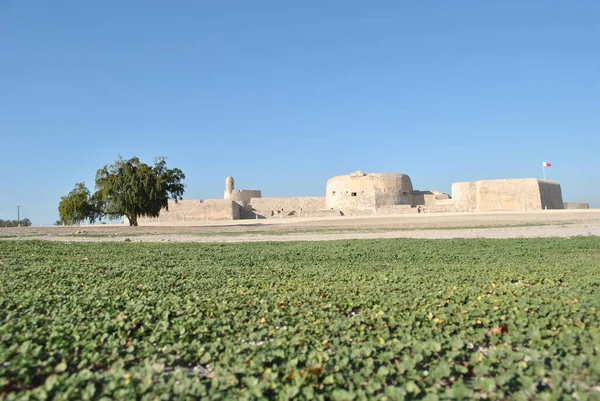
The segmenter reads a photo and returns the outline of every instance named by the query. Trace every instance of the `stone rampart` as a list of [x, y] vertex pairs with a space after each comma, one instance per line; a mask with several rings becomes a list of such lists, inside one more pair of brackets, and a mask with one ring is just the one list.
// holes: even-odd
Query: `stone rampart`
[[452, 184], [452, 196], [438, 191], [423, 191], [413, 190], [410, 177], [404, 174], [388, 173], [365, 174], [359, 171], [349, 175], [333, 177], [327, 181], [326, 197], [262, 198], [261, 190], [235, 190], [233, 177], [227, 177], [224, 195], [224, 199], [169, 201], [169, 211], [162, 210], [158, 218], [140, 218], [139, 223], [145, 225], [193, 224], [194, 221], [219, 220], [352, 216], [384, 215], [424, 213], [491, 211], [515, 211], [553, 209], [577, 209], [590, 208], [586, 203], [563, 203], [561, 188], [557, 182], [537, 179], [515, 179], [485, 180], [474, 182], [458, 182]]
[[558, 182], [546, 180], [538, 180], [540, 196], [541, 198], [541, 209], [563, 209], [564, 207], [561, 188], [560, 184]]
[[305, 197], [273, 198], [252, 198], [249, 204], [242, 209], [241, 218], [271, 218], [294, 217], [317, 217], [333, 215], [339, 215], [339, 211], [327, 212], [325, 205], [325, 197]]
[[413, 191], [412, 194], [412, 204], [413, 206], [424, 205], [435, 205], [436, 203], [436, 196], [432, 193], [429, 191]]
[[420, 213], [459, 213], [472, 212], [475, 210], [465, 205], [455, 204], [449, 202], [449, 203], [433, 205], [431, 206], [419, 206], [420, 210]]
[[563, 205], [564, 209], [588, 209], [590, 208], [589, 203], [566, 202], [565, 202], [563, 202]]
[[452, 184], [452, 198], [455, 205], [461, 205], [467, 208], [470, 208], [474, 211], [476, 208], [476, 182], [457, 182]]
[[169, 210], [162, 209], [158, 218], [138, 218], [138, 225], [156, 225], [183, 224], [195, 221], [214, 220], [234, 220], [240, 218], [240, 208], [238, 204], [230, 200], [213, 199], [209, 200], [181, 200], [176, 203], [173, 201], [169, 200]]
[[389, 205], [387, 206], [383, 206], [375, 210], [375, 213], [379, 215], [388, 215], [409, 214], [415, 214], [420, 211], [415, 207], [411, 207], [411, 205]]
[[444, 201], [450, 199], [450, 195], [437, 191], [431, 191], [433, 190], [426, 191], [422, 191], [419, 190], [411, 192], [412, 202], [412, 206], [416, 206], [421, 205], [429, 206], [438, 204], [440, 201]]
[[521, 180], [485, 180], [476, 182], [476, 211], [507, 211], [536, 210], [541, 209], [541, 204], [539, 192], [539, 186], [536, 179], [525, 179]]
[[559, 184], [552, 181], [545, 181], [533, 179], [519, 179], [485, 180], [476, 182], [476, 211], [515, 211], [552, 209], [563, 209], [562, 198]]
[[453, 199], [437, 199], [435, 205], [430, 205], [433, 206], [445, 206], [450, 205], [455, 206], [456, 204]]

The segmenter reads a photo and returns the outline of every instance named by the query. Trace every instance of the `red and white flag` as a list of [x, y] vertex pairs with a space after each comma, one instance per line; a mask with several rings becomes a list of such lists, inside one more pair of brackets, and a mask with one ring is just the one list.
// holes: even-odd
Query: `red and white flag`
[[543, 167], [548, 167], [552, 166], [550, 162], [546, 162], [544, 161], [543, 163]]

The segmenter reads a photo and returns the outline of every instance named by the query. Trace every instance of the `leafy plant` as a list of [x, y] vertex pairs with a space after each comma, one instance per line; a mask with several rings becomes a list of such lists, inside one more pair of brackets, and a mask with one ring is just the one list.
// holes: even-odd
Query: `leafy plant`
[[197, 399], [322, 399], [345, 400], [378, 399], [598, 399], [600, 370], [600, 285], [600, 238], [464, 240], [392, 240], [240, 244], [56, 243], [39, 241], [0, 241], [0, 378], [0, 397], [7, 399]]

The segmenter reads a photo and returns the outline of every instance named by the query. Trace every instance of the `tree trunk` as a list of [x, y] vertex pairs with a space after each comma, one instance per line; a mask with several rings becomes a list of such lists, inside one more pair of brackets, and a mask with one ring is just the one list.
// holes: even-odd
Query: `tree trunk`
[[138, 226], [137, 217], [138, 216], [128, 216], [129, 224], [131, 226]]

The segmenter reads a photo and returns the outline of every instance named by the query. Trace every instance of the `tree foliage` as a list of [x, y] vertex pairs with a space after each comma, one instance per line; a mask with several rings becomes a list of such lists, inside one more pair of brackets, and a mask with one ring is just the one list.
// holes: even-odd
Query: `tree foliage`
[[20, 220], [4, 220], [0, 219], [0, 227], [20, 227], [18, 226], [24, 227], [28, 227], [32, 225], [32, 223], [29, 218], [24, 218]]
[[61, 223], [69, 225], [79, 223], [87, 219], [92, 223], [99, 217], [93, 204], [93, 200], [91, 198], [91, 194], [83, 182], [76, 184], [74, 189], [67, 195], [62, 197], [59, 206], [59, 212]]
[[70, 193], [62, 198], [58, 208], [61, 221], [65, 224], [74, 224], [87, 220], [92, 223], [101, 218], [107, 217], [113, 219], [125, 216], [129, 221], [130, 225], [137, 226], [137, 221], [140, 216], [157, 217], [162, 208], [168, 209], [168, 199], [181, 200], [184, 192], [184, 185], [181, 181], [186, 177], [180, 169], [168, 169], [165, 158], [157, 158], [153, 166], [143, 163], [136, 157], [126, 160], [120, 157], [113, 165], [106, 165], [97, 171], [95, 181], [96, 192], [92, 195], [83, 183], [78, 183]]

